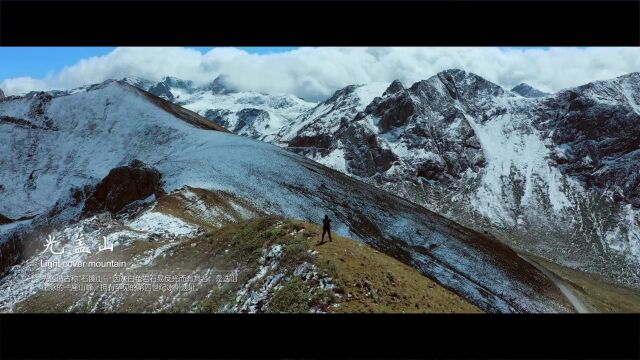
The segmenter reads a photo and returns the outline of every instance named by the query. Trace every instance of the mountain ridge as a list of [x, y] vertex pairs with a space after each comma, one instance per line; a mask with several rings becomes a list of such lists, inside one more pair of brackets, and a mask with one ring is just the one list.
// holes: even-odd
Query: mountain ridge
[[521, 83], [511, 89], [510, 91], [518, 94], [525, 97], [543, 97], [551, 94], [544, 92], [543, 92], [537, 89], [526, 83]]

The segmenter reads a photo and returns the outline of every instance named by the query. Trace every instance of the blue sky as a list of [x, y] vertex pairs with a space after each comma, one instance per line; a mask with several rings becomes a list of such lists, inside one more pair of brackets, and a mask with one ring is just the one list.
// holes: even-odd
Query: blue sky
[[[75, 64], [82, 59], [97, 56], [104, 56], [115, 49], [112, 47], [0, 47], [0, 80], [10, 78], [27, 76], [37, 78], [45, 77], [49, 74], [60, 70], [67, 66]], [[294, 47], [240, 47], [245, 51], [256, 54], [264, 54], [288, 51], [296, 48]], [[195, 47], [203, 54], [214, 48], [212, 47]]]

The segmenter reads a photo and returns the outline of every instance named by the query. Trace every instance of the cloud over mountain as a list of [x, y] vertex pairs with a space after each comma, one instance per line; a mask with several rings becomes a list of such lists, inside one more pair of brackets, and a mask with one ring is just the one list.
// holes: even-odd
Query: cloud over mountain
[[634, 48], [444, 48], [409, 47], [401, 48], [302, 48], [281, 53], [253, 54], [237, 48], [216, 48], [204, 54], [195, 49], [170, 47], [159, 48], [146, 47], [142, 48], [117, 48], [107, 55], [87, 58], [42, 78], [23, 77], [4, 79], [0, 86], [8, 96], [34, 90], [66, 89], [111, 78], [121, 78], [127, 76], [139, 76], [156, 81], [167, 75], [191, 80], [201, 84], [210, 81], [220, 74], [227, 74], [230, 82], [239, 89], [273, 93], [292, 93], [309, 100], [324, 99], [340, 88], [350, 84], [392, 81], [398, 79], [405, 83], [412, 83], [449, 68], [461, 68], [478, 74], [506, 88], [525, 82], [543, 91], [553, 92], [564, 88], [640, 70], [640, 49]]

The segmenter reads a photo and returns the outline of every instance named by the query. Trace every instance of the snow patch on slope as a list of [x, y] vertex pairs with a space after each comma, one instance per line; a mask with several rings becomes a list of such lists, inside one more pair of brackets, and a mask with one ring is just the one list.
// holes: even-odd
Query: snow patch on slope
[[359, 106], [357, 107], [358, 111], [361, 111], [377, 97], [381, 96], [388, 87], [389, 87], [390, 83], [386, 82], [375, 82], [360, 86], [353, 92], [359, 100]]
[[197, 232], [198, 228], [175, 217], [163, 213], [152, 211], [148, 211], [126, 225], [135, 230], [157, 234], [170, 234], [176, 236], [183, 236], [195, 234]]
[[503, 183], [508, 182], [509, 176], [523, 176], [524, 192], [521, 205], [532, 204], [537, 198], [533, 191], [536, 183], [534, 176], [547, 184], [547, 195], [554, 210], [559, 211], [572, 205], [563, 192], [561, 182], [562, 176], [558, 169], [550, 166], [547, 161], [549, 151], [541, 137], [533, 127], [526, 124], [526, 120], [515, 118], [509, 115], [500, 115], [482, 124], [477, 122], [472, 117], [466, 116], [480, 142], [487, 162], [486, 166], [482, 173], [482, 183], [475, 197], [474, 207], [486, 216], [496, 218], [511, 225], [514, 220], [508, 209], [505, 208], [505, 202], [503, 198]]

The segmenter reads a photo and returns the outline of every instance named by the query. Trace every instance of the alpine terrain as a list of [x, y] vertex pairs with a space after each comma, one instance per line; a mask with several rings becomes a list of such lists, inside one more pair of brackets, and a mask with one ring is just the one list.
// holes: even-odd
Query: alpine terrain
[[[547, 94], [523, 83], [509, 91], [477, 75], [453, 68], [408, 86], [399, 82], [349, 85], [318, 104], [287, 94], [265, 94], [236, 90], [223, 75], [202, 86], [170, 76], [158, 82], [132, 77], [65, 91], [34, 92], [0, 99], [0, 310], [5, 311], [116, 311], [329, 312], [333, 311], [450, 312], [541, 312], [638, 311], [640, 274], [640, 72]], [[97, 269], [48, 265], [55, 260], [74, 262], [113, 261], [113, 267], [97, 272], [115, 282], [125, 273], [178, 272], [184, 276], [214, 276], [234, 270], [234, 282], [207, 281], [183, 291], [138, 294], [101, 288], [54, 291], [43, 288], [54, 277], [95, 276]], [[336, 241], [318, 246], [320, 231], [315, 227], [326, 213], [332, 218]], [[112, 252], [73, 252], [79, 236], [92, 249], [107, 243], [115, 244]], [[55, 249], [68, 249], [62, 255], [46, 250], [56, 238]]]
[[[1, 251], [0, 306], [3, 311], [222, 311], [227, 312], [294, 311], [416, 311], [563, 312], [577, 309], [551, 278], [493, 236], [464, 227], [421, 206], [277, 146], [231, 133], [204, 117], [122, 81], [109, 81], [64, 93], [31, 93], [24, 96], [10, 96], [0, 100], [0, 177]], [[151, 279], [175, 282], [198, 279], [192, 286], [140, 293], [116, 287], [132, 281], [131, 274], [139, 281]], [[335, 242], [318, 245], [319, 235], [316, 225], [326, 213], [334, 220]], [[338, 132], [361, 123], [370, 125], [367, 115]], [[85, 286], [98, 278], [100, 286]]]
[[[634, 288], [640, 285], [640, 72], [547, 94], [523, 83], [509, 91], [473, 73], [453, 68], [408, 86], [398, 82], [346, 86], [326, 100], [302, 112], [292, 121], [273, 121], [265, 132], [253, 127], [251, 137], [271, 142], [346, 174], [407, 199], [479, 232], [491, 234], [522, 252], [530, 253], [557, 264], [603, 277], [607, 281]], [[224, 117], [206, 116], [230, 112], [228, 102], [212, 100], [206, 105], [186, 100], [181, 104], [224, 126], [232, 122]], [[220, 87], [216, 91], [243, 97], [248, 95]], [[270, 113], [279, 113], [280, 107], [261, 108]], [[280, 117], [295, 115], [287, 107]], [[227, 127], [238, 134], [246, 132]], [[258, 111], [247, 105], [246, 111]]]

